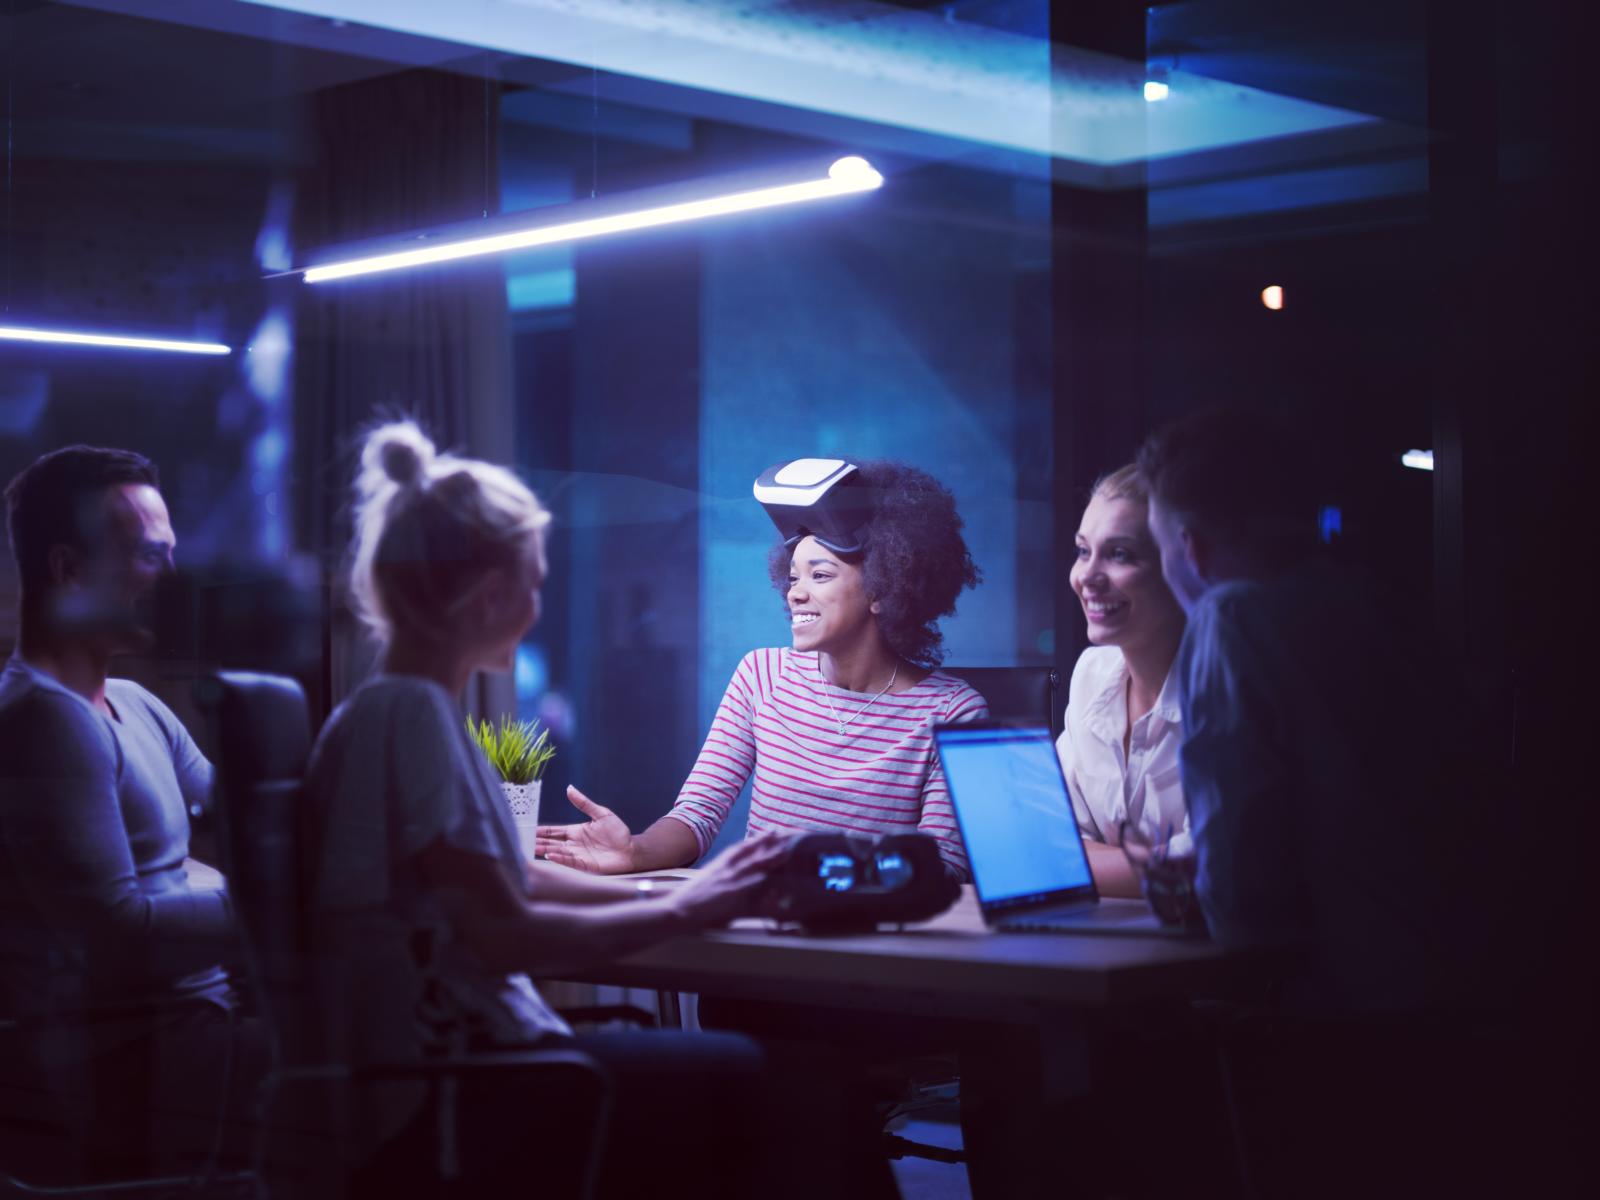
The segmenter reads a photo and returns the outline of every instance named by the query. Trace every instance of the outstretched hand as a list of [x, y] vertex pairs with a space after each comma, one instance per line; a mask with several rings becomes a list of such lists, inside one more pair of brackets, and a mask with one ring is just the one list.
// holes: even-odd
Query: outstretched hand
[[719, 927], [736, 918], [758, 914], [767, 880], [786, 855], [790, 838], [770, 831], [748, 837], [719, 856], [687, 882], [674, 888], [669, 899], [697, 928]]
[[539, 825], [536, 832], [535, 855], [553, 863], [597, 874], [617, 874], [634, 871], [633, 837], [625, 822], [611, 810], [589, 798], [575, 787], [568, 786], [567, 799], [589, 820], [575, 825]]

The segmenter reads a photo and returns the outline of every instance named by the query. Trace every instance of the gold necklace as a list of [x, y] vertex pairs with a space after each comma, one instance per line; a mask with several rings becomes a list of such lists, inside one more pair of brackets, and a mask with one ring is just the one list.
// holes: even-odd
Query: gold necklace
[[[847, 725], [854, 721], [869, 709], [893, 686], [898, 674], [898, 661], [889, 680], [884, 687], [847, 719], [841, 718], [831, 698], [824, 689], [823, 696], [835, 718], [839, 734], [843, 735]], [[826, 686], [838, 686], [829, 684], [822, 672], [819, 652], [818, 657], [818, 671]]]

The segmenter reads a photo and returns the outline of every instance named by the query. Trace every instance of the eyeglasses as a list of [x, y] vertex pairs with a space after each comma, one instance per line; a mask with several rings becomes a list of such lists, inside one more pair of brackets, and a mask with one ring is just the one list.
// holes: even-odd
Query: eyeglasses
[[1125, 856], [1140, 879], [1143, 892], [1152, 909], [1164, 924], [1193, 929], [1203, 929], [1204, 923], [1194, 885], [1196, 858], [1192, 855], [1170, 855], [1171, 827], [1165, 826], [1160, 844], [1153, 843], [1132, 820], [1124, 820], [1119, 827], [1119, 839]]

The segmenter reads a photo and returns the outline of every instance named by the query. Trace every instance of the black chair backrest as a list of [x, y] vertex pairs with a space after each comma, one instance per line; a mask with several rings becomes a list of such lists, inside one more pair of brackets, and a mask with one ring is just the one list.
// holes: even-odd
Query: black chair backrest
[[213, 720], [216, 734], [216, 804], [228, 890], [246, 943], [250, 985], [277, 1050], [282, 1051], [284, 1039], [293, 1040], [297, 1008], [304, 1003], [308, 991], [303, 783], [312, 742], [306, 699], [298, 683], [285, 677], [223, 671], [198, 682], [195, 699]]
[[1053, 667], [1037, 666], [1033, 667], [942, 667], [943, 671], [968, 683], [984, 697], [988, 704], [991, 719], [1032, 725], [1043, 724], [1053, 732], [1059, 730], [1063, 713], [1058, 672]]

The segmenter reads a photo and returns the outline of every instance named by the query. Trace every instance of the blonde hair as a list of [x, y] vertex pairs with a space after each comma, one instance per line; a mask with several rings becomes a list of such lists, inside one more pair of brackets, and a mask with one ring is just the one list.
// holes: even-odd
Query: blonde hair
[[437, 453], [433, 444], [413, 421], [398, 421], [376, 428], [365, 439], [357, 478], [349, 590], [353, 611], [381, 642], [389, 642], [398, 628], [435, 640], [450, 635], [461, 607], [492, 569], [517, 566], [529, 540], [549, 523], [550, 516], [534, 495], [510, 470], [478, 460]]
[[1136, 464], [1131, 463], [1098, 478], [1091, 490], [1091, 497], [1097, 496], [1105, 500], [1126, 499], [1148, 505], [1148, 488]]

